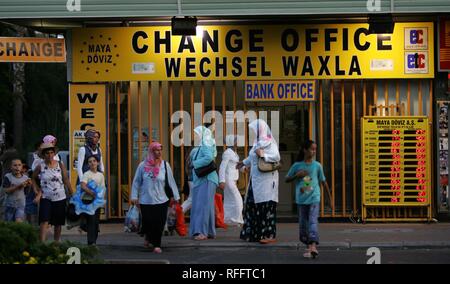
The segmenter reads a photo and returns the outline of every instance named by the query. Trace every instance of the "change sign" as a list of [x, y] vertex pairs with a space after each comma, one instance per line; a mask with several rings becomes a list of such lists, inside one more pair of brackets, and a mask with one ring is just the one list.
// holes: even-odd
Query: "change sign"
[[66, 62], [65, 41], [64, 39], [54, 38], [31, 38], [9, 37], [0, 37], [0, 62]]

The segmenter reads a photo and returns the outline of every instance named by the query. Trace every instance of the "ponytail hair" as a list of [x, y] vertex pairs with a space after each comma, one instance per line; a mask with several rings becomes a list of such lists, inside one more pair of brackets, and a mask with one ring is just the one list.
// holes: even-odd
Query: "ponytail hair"
[[315, 142], [312, 140], [307, 139], [303, 144], [302, 144], [299, 150], [296, 161], [299, 162], [303, 161], [305, 157], [304, 156], [304, 151], [310, 148]]

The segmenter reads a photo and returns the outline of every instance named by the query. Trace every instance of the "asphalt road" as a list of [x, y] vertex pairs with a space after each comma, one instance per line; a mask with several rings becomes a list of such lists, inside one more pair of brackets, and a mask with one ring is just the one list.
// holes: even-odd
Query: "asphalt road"
[[[319, 250], [320, 254], [318, 258], [314, 259], [305, 259], [302, 255], [304, 251], [280, 248], [203, 248], [172, 248], [164, 249], [163, 254], [155, 254], [148, 250], [137, 247], [104, 247], [100, 247], [100, 255], [106, 262], [119, 263], [150, 263], [191, 264], [364, 264], [368, 262], [375, 262], [376, 253], [367, 255], [367, 249], [333, 249], [327, 248]], [[379, 263], [385, 264], [450, 264], [450, 248], [429, 248], [399, 249], [381, 248], [379, 254]]]

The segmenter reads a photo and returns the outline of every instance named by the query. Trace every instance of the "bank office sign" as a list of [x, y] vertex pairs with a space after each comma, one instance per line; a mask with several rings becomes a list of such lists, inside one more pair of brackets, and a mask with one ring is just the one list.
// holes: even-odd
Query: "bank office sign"
[[261, 102], [266, 101], [274, 102], [289, 101], [314, 101], [315, 97], [315, 80], [293, 80], [291, 81], [246, 81], [244, 87], [245, 101]]
[[99, 28], [81, 28], [73, 30], [72, 51], [73, 55], [73, 82], [160, 80], [180, 81], [185, 80], [289, 80], [379, 78], [434, 78], [434, 41], [433, 22], [412, 22], [410, 23], [396, 23], [393, 34], [369, 34], [368, 24], [286, 25], [248, 25], [200, 26], [196, 36], [172, 36], [170, 26]]

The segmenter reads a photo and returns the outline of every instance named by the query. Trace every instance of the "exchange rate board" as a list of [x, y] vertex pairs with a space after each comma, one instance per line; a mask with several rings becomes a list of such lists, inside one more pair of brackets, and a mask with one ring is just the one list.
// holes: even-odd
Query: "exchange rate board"
[[431, 171], [431, 150], [429, 126], [427, 117], [400, 117], [362, 117], [362, 124], [362, 197], [363, 205], [394, 206], [426, 206], [430, 204]]

